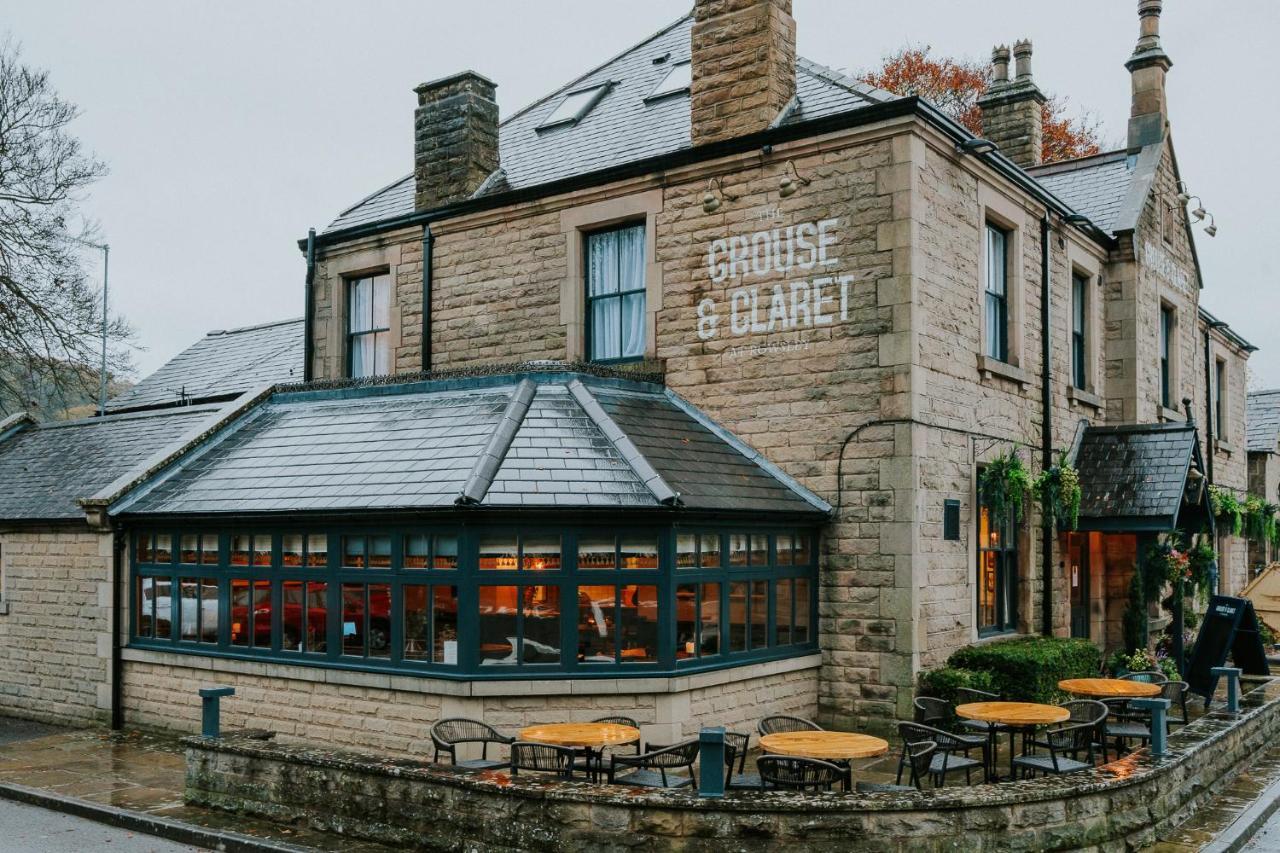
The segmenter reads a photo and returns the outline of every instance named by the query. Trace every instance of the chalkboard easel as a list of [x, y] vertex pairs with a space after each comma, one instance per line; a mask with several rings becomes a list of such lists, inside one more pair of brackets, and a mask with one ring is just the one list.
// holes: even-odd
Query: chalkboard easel
[[1207, 704], [1216, 689], [1218, 678], [1212, 672], [1213, 668], [1225, 665], [1229, 653], [1234, 663], [1244, 674], [1269, 675], [1269, 668], [1259, 629], [1259, 623], [1250, 599], [1216, 595], [1211, 597], [1184, 676], [1190, 691], [1203, 697]]

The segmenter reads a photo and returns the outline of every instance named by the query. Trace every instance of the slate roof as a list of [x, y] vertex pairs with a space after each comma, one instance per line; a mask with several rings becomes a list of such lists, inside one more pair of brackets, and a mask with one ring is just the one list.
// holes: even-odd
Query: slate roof
[[[485, 194], [534, 186], [688, 148], [692, 145], [688, 90], [654, 100], [646, 100], [673, 65], [690, 60], [691, 14], [501, 122], [499, 129], [500, 177], [482, 188]], [[894, 99], [894, 95], [859, 82], [819, 64], [798, 57], [796, 65], [798, 107], [785, 118], [787, 123], [809, 120]], [[414, 212], [414, 183], [412, 173], [344, 210], [325, 230], [332, 231]], [[539, 127], [567, 94], [602, 83], [613, 84], [603, 98], [578, 123], [539, 131]]]
[[108, 402], [108, 411], [119, 411], [233, 397], [253, 388], [268, 384], [297, 382], [302, 379], [304, 355], [304, 321], [297, 319], [228, 330], [212, 331], [133, 387]]
[[403, 383], [325, 391], [280, 392], [111, 509], [113, 514], [234, 513], [453, 509], [459, 505], [506, 508], [562, 507], [616, 509], [678, 507], [701, 510], [823, 514], [830, 507], [775, 469], [696, 410], [660, 386], [563, 372]]
[[1119, 426], [1091, 426], [1085, 429], [1075, 456], [1082, 492], [1079, 526], [1081, 530], [1163, 531], [1175, 528], [1183, 505], [1182, 498], [1190, 467], [1199, 460], [1196, 428], [1186, 423], [1168, 423]]
[[1249, 393], [1247, 397], [1246, 417], [1247, 433], [1247, 452], [1257, 452], [1276, 453], [1280, 439], [1280, 388]]
[[213, 416], [218, 406], [193, 406], [154, 412], [113, 415], [27, 427], [0, 441], [0, 520], [43, 520], [84, 519], [84, 512], [76, 500], [89, 497], [173, 442], [188, 429]]
[[1119, 225], [1119, 219], [1135, 173], [1126, 152], [1122, 150], [1029, 169], [1029, 173], [1043, 186], [1073, 209], [1086, 215], [1104, 232], [1113, 233]]

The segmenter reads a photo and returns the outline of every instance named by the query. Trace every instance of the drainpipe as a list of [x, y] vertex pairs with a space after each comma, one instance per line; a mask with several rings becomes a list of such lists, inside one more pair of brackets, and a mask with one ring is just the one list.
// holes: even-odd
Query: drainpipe
[[[1051, 277], [1051, 226], [1049, 212], [1046, 211], [1041, 220], [1041, 312], [1042, 374], [1041, 385], [1042, 427], [1041, 434], [1042, 470], [1048, 470], [1053, 464], [1053, 443], [1051, 399], [1051, 331], [1050, 327]], [[1041, 522], [1042, 613], [1042, 635], [1053, 636], [1052, 567], [1052, 552], [1053, 538], [1052, 525]]]
[[309, 382], [313, 377], [313, 348], [314, 279], [316, 268], [315, 241], [316, 232], [312, 227], [308, 232], [306, 247], [305, 306], [304, 311], [304, 363], [303, 380]]
[[1204, 458], [1206, 469], [1206, 486], [1214, 484], [1214, 444], [1216, 423], [1215, 422], [1213, 403], [1214, 396], [1213, 391], [1213, 361], [1211, 351], [1211, 330], [1224, 327], [1228, 324], [1220, 322], [1208, 324], [1204, 333], [1204, 374], [1206, 395], [1205, 406], [1205, 438], [1206, 436]]
[[434, 237], [429, 223], [423, 225], [421, 252], [422, 278], [422, 372], [430, 372], [432, 368], [432, 352], [431, 290], [433, 267], [433, 251]]
[[123, 726], [122, 686], [123, 682], [121, 644], [121, 614], [123, 599], [121, 595], [124, 541], [123, 535], [117, 526], [112, 525], [111, 596], [111, 616], [108, 622], [111, 632], [111, 730], [120, 730]]

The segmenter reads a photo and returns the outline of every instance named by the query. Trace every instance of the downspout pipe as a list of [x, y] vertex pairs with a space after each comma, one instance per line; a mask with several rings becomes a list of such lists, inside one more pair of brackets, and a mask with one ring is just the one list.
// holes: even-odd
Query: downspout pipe
[[122, 593], [124, 536], [118, 527], [113, 524], [111, 533], [112, 539], [111, 587], [110, 601], [111, 605], [111, 616], [108, 622], [111, 633], [111, 672], [110, 689], [111, 693], [110, 724], [112, 730], [119, 730], [123, 728], [123, 716], [122, 693], [123, 683], [121, 642], [123, 597]]
[[1214, 484], [1214, 446], [1215, 436], [1214, 387], [1213, 359], [1211, 349], [1211, 333], [1213, 329], [1225, 327], [1227, 324], [1219, 322], [1207, 325], [1204, 335], [1204, 376], [1206, 396], [1205, 401], [1205, 444], [1204, 459], [1206, 470], [1206, 486]]
[[[1042, 369], [1041, 382], [1042, 425], [1041, 434], [1042, 470], [1047, 470], [1053, 466], [1053, 450], [1051, 360], [1051, 232], [1050, 214], [1047, 209], [1041, 219], [1041, 308], [1040, 312]], [[1041, 631], [1044, 636], [1053, 636], [1052, 559], [1053, 534], [1052, 525], [1042, 519], [1041, 528], [1042, 610], [1042, 622]]]
[[314, 301], [314, 280], [316, 269], [316, 231], [312, 227], [308, 232], [306, 243], [306, 266], [305, 289], [304, 326], [304, 363], [303, 378], [304, 382], [310, 382], [313, 377], [313, 354], [314, 350], [313, 327]]
[[432, 368], [432, 345], [431, 292], [433, 273], [433, 256], [434, 236], [429, 222], [423, 225], [421, 252], [422, 278], [422, 363], [421, 368], [423, 372], [430, 372]]

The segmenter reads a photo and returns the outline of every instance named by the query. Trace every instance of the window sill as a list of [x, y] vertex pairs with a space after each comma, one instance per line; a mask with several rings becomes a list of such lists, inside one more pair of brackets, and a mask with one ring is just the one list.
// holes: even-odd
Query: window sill
[[1225, 441], [1217, 440], [1215, 442], [1215, 451], [1226, 456], [1231, 456], [1236, 452], [1236, 448], [1230, 443]]
[[976, 638], [973, 644], [986, 644], [1023, 636], [1015, 629], [1008, 629], [1000, 630], [989, 628], [984, 629], [980, 629]]
[[1104, 406], [1104, 402], [1101, 397], [1083, 389], [1073, 386], [1068, 389], [1068, 398], [1070, 402], [1080, 405], [1089, 407], [1097, 411], [1101, 411]]
[[1158, 411], [1158, 419], [1162, 422], [1185, 422], [1185, 417], [1182, 413], [1175, 409], [1171, 409], [1161, 404]]
[[1016, 383], [1025, 388], [1029, 383], [1029, 378], [1026, 372], [1017, 366], [983, 355], [978, 355], [978, 368], [983, 378], [988, 379], [994, 376]]

